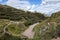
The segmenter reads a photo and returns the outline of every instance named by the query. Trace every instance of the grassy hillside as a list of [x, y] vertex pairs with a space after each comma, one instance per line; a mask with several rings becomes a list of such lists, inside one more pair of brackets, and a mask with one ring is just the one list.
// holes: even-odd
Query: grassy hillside
[[28, 25], [31, 25], [38, 22], [43, 22], [41, 21], [45, 20], [46, 17], [42, 14], [37, 12], [34, 13], [32, 12], [20, 10], [14, 8], [6, 5], [0, 5], [0, 40], [25, 40], [24, 36], [20, 34], [23, 32], [30, 26]]
[[45, 19], [45, 16], [43, 14], [35, 12], [35, 13], [27, 11], [19, 10], [9, 6], [6, 5], [2, 6], [4, 5], [0, 5], [0, 19], [7, 19], [15, 21], [23, 21], [26, 26], [30, 25], [37, 22], [40, 22]]
[[[60, 37], [60, 12], [53, 13], [50, 17], [45, 17], [42, 13], [34, 12], [25, 11], [16, 9], [12, 7], [5, 5], [0, 5], [0, 40], [52, 40], [50, 39]], [[35, 34], [33, 39], [30, 39], [27, 37], [20, 34], [25, 31], [29, 26], [35, 23], [36, 23], [39, 22], [39, 24], [35, 26], [36, 27], [32, 30], [36, 33]]]
[[54, 13], [50, 16], [52, 17], [50, 17], [44, 21], [43, 20], [40, 24], [36, 25], [36, 26], [33, 31], [35, 31], [35, 33], [34, 40], [52, 40], [50, 39], [60, 37], [60, 12], [55, 12], [57, 13]]

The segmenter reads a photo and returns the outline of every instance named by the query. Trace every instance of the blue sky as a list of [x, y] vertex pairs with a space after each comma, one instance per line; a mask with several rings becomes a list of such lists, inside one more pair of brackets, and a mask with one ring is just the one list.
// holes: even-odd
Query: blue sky
[[0, 4], [7, 4], [5, 3], [9, 0], [0, 0]]
[[47, 14], [50, 14], [55, 12], [60, 11], [60, 0], [0, 0], [0, 4], [8, 5], [14, 7], [18, 9], [21, 9], [30, 11], [34, 12], [35, 11]]
[[[42, 1], [43, 0], [28, 0], [31, 5], [35, 4], [36, 5], [40, 5]], [[2, 4], [7, 4], [5, 3], [9, 0], [1, 0], [0, 4], [1, 3]], [[24, 0], [20, 0], [22, 1]]]
[[32, 4], [39, 5], [40, 5], [42, 1], [43, 0], [29, 0], [30, 4], [31, 4], [34, 5]]

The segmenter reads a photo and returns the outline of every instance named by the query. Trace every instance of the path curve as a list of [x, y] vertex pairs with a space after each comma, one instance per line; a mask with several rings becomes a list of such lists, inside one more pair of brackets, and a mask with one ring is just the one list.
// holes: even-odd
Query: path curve
[[35, 32], [32, 31], [34, 27], [38, 24], [40, 23], [36, 23], [30, 26], [29, 27], [29, 28], [22, 33], [22, 35], [28, 37], [29, 38], [33, 38], [35, 33]]
[[3, 31], [4, 35], [6, 33], [10, 34], [10, 33], [6, 31], [6, 29], [10, 24], [15, 23], [16, 23], [18, 26], [19, 22], [10, 21], [4, 28], [3, 30], [4, 32]]

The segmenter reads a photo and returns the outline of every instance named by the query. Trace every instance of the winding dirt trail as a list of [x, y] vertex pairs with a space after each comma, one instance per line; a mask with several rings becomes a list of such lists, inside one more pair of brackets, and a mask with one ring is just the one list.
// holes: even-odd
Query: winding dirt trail
[[38, 24], [40, 23], [36, 23], [34, 24], [30, 26], [28, 26], [30, 27], [21, 34], [29, 38], [33, 38], [35, 33], [35, 32], [32, 31], [34, 27]]
[[3, 32], [4, 30], [4, 34], [6, 33], [10, 34], [6, 31], [6, 28], [13, 22], [11, 21], [4, 27]]
[[19, 24], [19, 22], [10, 21], [4, 28], [3, 30], [5, 35], [5, 33], [11, 34], [10, 33], [6, 31], [6, 29], [10, 24], [14, 23]]

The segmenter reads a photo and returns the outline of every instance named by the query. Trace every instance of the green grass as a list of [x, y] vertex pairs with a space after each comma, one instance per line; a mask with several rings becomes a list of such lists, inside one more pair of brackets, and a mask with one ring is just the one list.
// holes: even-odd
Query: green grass
[[22, 32], [23, 32], [28, 28], [22, 23], [16, 24], [12, 23], [12, 24], [8, 26], [7, 31], [7, 32], [11, 33], [11, 34], [16, 36], [19, 35], [20, 36]]

